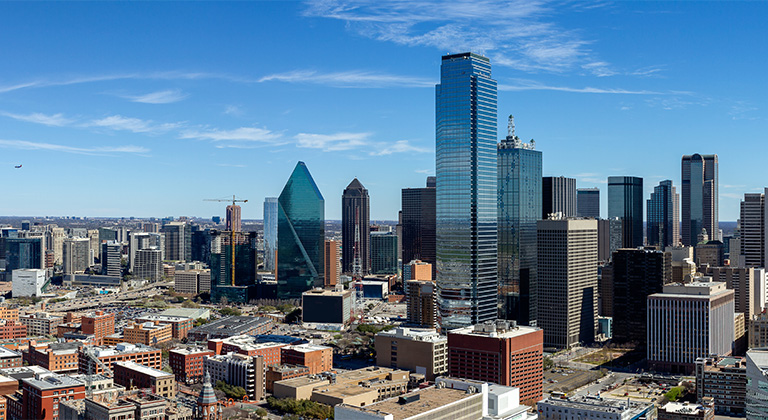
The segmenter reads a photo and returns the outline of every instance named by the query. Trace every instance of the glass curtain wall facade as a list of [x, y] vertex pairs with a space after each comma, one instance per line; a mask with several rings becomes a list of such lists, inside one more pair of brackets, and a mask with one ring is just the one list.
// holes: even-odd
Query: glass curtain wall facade
[[647, 203], [647, 241], [648, 245], [665, 247], [678, 245], [679, 227], [678, 203], [679, 197], [671, 180], [663, 180], [658, 186], [654, 187], [654, 191]]
[[235, 303], [247, 303], [252, 299], [257, 298], [255, 285], [257, 267], [256, 232], [238, 232], [235, 236], [235, 279], [233, 287], [231, 276], [232, 250], [230, 233], [213, 232], [214, 240], [218, 242], [217, 251], [211, 254], [211, 301], [216, 302], [221, 302], [221, 298], [226, 297], [228, 302]]
[[[342, 273], [352, 273], [355, 253], [355, 241], [359, 239], [359, 254], [362, 276], [370, 272], [370, 242], [369, 238], [370, 226], [369, 213], [370, 213], [368, 192], [356, 177], [347, 187], [342, 194]], [[358, 228], [359, 238], [355, 237], [356, 225]]]
[[426, 188], [408, 188], [402, 190], [402, 262], [404, 266], [414, 260], [419, 260], [432, 264], [432, 279], [436, 278], [436, 188], [427, 186]]
[[643, 179], [638, 177], [622, 176], [613, 176], [608, 178], [608, 217], [611, 218], [619, 217], [622, 221], [622, 247], [627, 248], [635, 248], [643, 245]]
[[535, 326], [537, 318], [538, 283], [537, 278], [537, 221], [542, 212], [542, 152], [534, 150], [535, 143], [526, 144], [522, 142], [512, 133], [498, 145], [498, 280], [499, 318], [514, 320], [521, 324]]
[[277, 242], [278, 197], [266, 197], [264, 203], [264, 231], [263, 235], [264, 243], [264, 269], [268, 271], [274, 271], [276, 262]]
[[299, 161], [278, 199], [278, 229], [277, 292], [280, 299], [301, 299], [302, 293], [315, 287], [322, 287], [324, 271], [324, 247], [325, 235], [324, 200], [304, 162]]
[[598, 219], [600, 218], [600, 190], [597, 188], [584, 188], [582, 189], [577, 189], [577, 216], [582, 217], [586, 217]]
[[6, 271], [10, 273], [14, 270], [19, 269], [40, 269], [44, 268], [43, 249], [41, 238], [7, 238], [5, 241], [5, 249]]
[[370, 235], [370, 247], [371, 261], [370, 274], [397, 274], [398, 270], [397, 244], [398, 240], [398, 236], [392, 232], [372, 232]]
[[497, 159], [496, 151], [497, 119], [497, 82], [491, 78], [491, 66], [488, 58], [472, 53], [442, 56], [441, 80], [436, 89], [436, 250], [439, 317], [441, 328], [448, 329], [467, 326], [495, 319], [497, 315]]
[[681, 240], [683, 245], [690, 246], [695, 245], [699, 234], [705, 229], [711, 240], [719, 240], [718, 171], [718, 155], [704, 155], [695, 154], [682, 156], [682, 171], [681, 175], [682, 185], [682, 225]]

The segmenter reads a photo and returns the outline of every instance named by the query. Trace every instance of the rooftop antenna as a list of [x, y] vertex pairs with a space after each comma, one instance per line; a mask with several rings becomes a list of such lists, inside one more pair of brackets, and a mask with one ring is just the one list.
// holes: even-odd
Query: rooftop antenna
[[514, 117], [513, 115], [509, 115], [508, 120], [508, 132], [507, 136], [511, 138], [515, 136], [515, 128]]

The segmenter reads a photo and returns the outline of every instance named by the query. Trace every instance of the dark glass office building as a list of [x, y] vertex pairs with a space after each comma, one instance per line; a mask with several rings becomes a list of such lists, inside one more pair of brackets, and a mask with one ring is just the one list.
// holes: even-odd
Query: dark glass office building
[[674, 246], [678, 244], [679, 226], [678, 203], [679, 197], [671, 180], [663, 180], [658, 186], [654, 187], [654, 191], [647, 202], [647, 241], [648, 245], [661, 247], [662, 249], [667, 246]]
[[274, 271], [277, 257], [277, 241], [278, 197], [266, 197], [264, 203], [263, 225], [264, 255], [264, 270], [270, 271]]
[[663, 285], [671, 281], [671, 257], [663, 251], [644, 249], [619, 249], [613, 255], [613, 342], [620, 343], [634, 343], [641, 344], [637, 347], [645, 350], [647, 324], [647, 296], [656, 293], [662, 293]]
[[537, 315], [538, 284], [537, 279], [537, 221], [542, 213], [542, 153], [535, 150], [535, 142], [524, 143], [515, 135], [513, 122], [510, 116], [510, 130], [508, 136], [500, 142], [497, 149], [498, 169], [498, 282], [499, 318], [514, 320], [523, 325], [536, 325]]
[[608, 178], [608, 218], [619, 217], [622, 221], [622, 232], [623, 242], [622, 246], [625, 248], [632, 248], [643, 246], [643, 179], [638, 177], [624, 176], [612, 176]]
[[404, 266], [414, 260], [420, 260], [432, 264], [432, 278], [436, 279], [436, 189], [434, 185], [430, 187], [428, 182], [427, 188], [410, 188], [402, 189], [401, 197], [402, 213], [402, 262]]
[[324, 267], [324, 245], [325, 235], [324, 200], [304, 162], [299, 162], [295, 168], [278, 199], [278, 258], [277, 265], [278, 299], [294, 299], [301, 298], [303, 292], [323, 285]]
[[219, 231], [211, 231], [211, 237], [220, 244], [218, 252], [212, 253], [210, 258], [211, 280], [211, 301], [216, 302], [221, 302], [222, 297], [226, 297], [229, 303], [247, 303], [251, 300], [258, 298], [256, 294], [257, 248], [257, 232], [236, 232], [235, 237], [235, 244], [234, 248], [235, 256], [235, 276], [233, 283], [232, 278], [232, 252], [231, 237], [229, 233], [223, 233]]
[[[354, 178], [344, 191], [342, 197], [342, 273], [353, 273], [353, 266], [355, 254], [355, 243], [358, 242], [358, 250], [362, 276], [370, 272], [370, 267], [370, 217], [369, 196], [367, 191], [357, 178]], [[358, 235], [356, 238], [356, 230]]]
[[398, 236], [393, 232], [370, 232], [371, 274], [381, 274], [385, 275], [392, 274], [397, 274], [398, 270], [398, 263], [397, 248]]
[[468, 326], [497, 318], [497, 140], [497, 83], [491, 76], [491, 66], [488, 58], [472, 53], [462, 53], [442, 56], [440, 84], [436, 85], [436, 240], [437, 278], [440, 328], [447, 329]]
[[576, 179], [572, 178], [561, 177], [544, 177], [542, 180], [542, 212], [541, 219], [547, 219], [551, 213], [561, 213], [566, 217], [575, 217], [577, 213]]
[[6, 272], [9, 273], [17, 269], [40, 269], [44, 268], [44, 261], [43, 254], [44, 250], [41, 238], [4, 238], [5, 248]]
[[582, 217], [586, 217], [598, 219], [600, 218], [600, 190], [597, 188], [584, 188], [582, 189], [577, 189], [577, 216]]
[[681, 184], [682, 192], [681, 213], [682, 223], [681, 240], [683, 245], [690, 246], [696, 245], [698, 236], [704, 228], [711, 240], [720, 240], [719, 235], [718, 176], [718, 156], [694, 154], [682, 156], [682, 165]]

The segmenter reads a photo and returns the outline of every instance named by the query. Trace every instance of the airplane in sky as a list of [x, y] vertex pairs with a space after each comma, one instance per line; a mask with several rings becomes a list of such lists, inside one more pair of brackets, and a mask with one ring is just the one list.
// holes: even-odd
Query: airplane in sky
[[21, 163], [20, 165], [16, 165], [15, 168], [17, 169], [22, 168], [22, 167]]

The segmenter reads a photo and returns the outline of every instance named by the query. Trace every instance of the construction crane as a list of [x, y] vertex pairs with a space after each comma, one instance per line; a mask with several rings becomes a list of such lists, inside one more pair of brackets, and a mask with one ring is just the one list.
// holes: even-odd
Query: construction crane
[[[231, 223], [230, 230], [228, 231], [224, 231], [224, 233], [230, 233], [231, 260], [230, 273], [231, 285], [235, 287], [235, 241], [236, 231], [234, 223]], [[246, 199], [236, 199], [236, 195], [233, 195], [231, 200], [233, 208], [238, 202], [246, 203], [249, 201]], [[229, 199], [204, 199], [203, 201], [225, 202], [229, 202]]]

